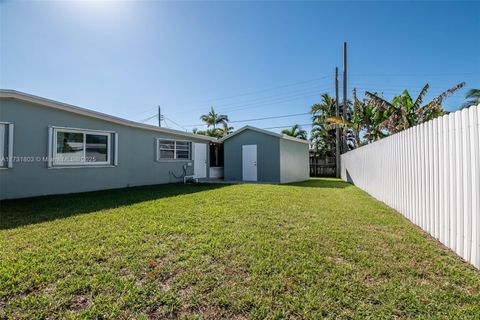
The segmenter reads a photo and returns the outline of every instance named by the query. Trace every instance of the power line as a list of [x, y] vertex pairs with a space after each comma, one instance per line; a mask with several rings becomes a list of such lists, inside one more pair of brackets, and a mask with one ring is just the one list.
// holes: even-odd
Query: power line
[[[329, 84], [325, 84], [321, 86], [316, 86], [305, 88], [298, 90], [278, 95], [278, 94], [274, 95], [255, 98], [238, 102], [232, 102], [225, 104], [221, 104], [216, 107], [217, 110], [227, 110], [231, 108], [230, 106], [236, 107], [240, 104], [244, 104], [254, 102], [256, 103], [261, 102], [267, 102], [272, 99], [282, 99], [300, 95], [300, 94], [304, 94], [322, 91], [329, 90], [332, 86]], [[193, 110], [202, 110], [208, 107], [195, 107], [197, 108], [188, 109], [188, 111]]]
[[223, 108], [220, 110], [234, 111], [243, 110], [251, 108], [251, 106], [255, 107], [260, 106], [264, 106], [273, 104], [286, 102], [293, 101], [309, 97], [315, 97], [320, 95], [320, 91], [312, 91], [310, 94], [306, 95], [295, 95], [288, 97], [290, 99], [282, 99], [287, 97], [280, 98], [274, 99], [260, 103], [253, 103], [241, 105], [234, 106], [234, 107], [227, 108]]
[[370, 77], [368, 76], [377, 77], [418, 77], [425, 77], [456, 76], [471, 76], [480, 75], [480, 73], [475, 72], [473, 73], [447, 73], [431, 74], [425, 73], [427, 74], [352, 74], [349, 76], [362, 77]]
[[[237, 111], [254, 108], [267, 106], [269, 105], [276, 104], [280, 104], [297, 100], [310, 97], [315, 97], [319, 95], [318, 91], [314, 91], [317, 93], [307, 95], [303, 95], [293, 96], [292, 95], [290, 99], [281, 100], [283, 99], [276, 99], [268, 101], [266, 101], [262, 103], [255, 103], [242, 105], [238, 105], [234, 107], [230, 108], [225, 108], [221, 110], [224, 111]], [[153, 115], [152, 117], [145, 119], [148, 120], [154, 117]]]
[[[271, 91], [282, 88], [298, 86], [304, 84], [309, 83], [328, 78], [328, 75], [323, 77], [315, 78], [307, 80], [299, 81], [285, 84], [264, 89], [251, 91], [225, 97], [217, 98], [191, 102], [178, 105], [178, 106], [182, 106], [194, 104], [206, 103], [214, 101], [228, 100], [229, 99], [261, 93]], [[154, 109], [155, 108], [150, 108], [142, 111], [138, 113], [132, 115], [132, 117], [142, 114]]]
[[171, 119], [165, 116], [165, 119], [167, 119], [174, 124], [179, 127], [185, 130], [186, 131], [188, 131], [188, 129], [181, 125], [177, 123]]
[[[325, 76], [323, 77], [315, 78], [307, 80], [290, 83], [259, 90], [252, 91], [220, 98], [209, 99], [201, 101], [187, 103], [178, 105], [178, 106], [182, 106], [194, 104], [199, 103], [206, 103], [216, 101], [220, 101], [245, 96], [271, 91], [282, 88], [298, 86], [304, 84], [314, 82], [320, 80], [329, 78], [329, 76]], [[415, 74], [375, 74], [363, 73], [355, 74], [350, 74], [351, 77], [430, 77], [453, 76], [476, 76], [480, 75], [480, 73], [476, 72], [470, 73], [448, 73], [430, 74], [426, 73], [422, 74], [421, 73]], [[145, 113], [156, 108], [150, 108], [135, 114], [131, 116], [133, 117]], [[338, 76], [342, 79], [342, 74]]]
[[156, 114], [140, 121], [140, 122], [144, 123], [142, 122], [146, 122], [159, 116], [157, 115], [159, 114]]
[[[282, 99], [291, 98], [297, 98], [295, 97], [303, 98], [305, 93], [310, 95], [305, 95], [305, 97], [310, 97], [312, 93], [318, 94], [322, 91], [326, 91], [330, 90], [330, 85], [325, 85], [320, 87], [317, 86], [305, 88], [297, 91], [293, 91], [286, 94], [275, 95], [262, 97], [257, 98], [238, 102], [230, 103], [216, 107], [216, 110], [234, 110], [239, 107], [243, 107], [253, 105], [258, 105], [271, 102], [279, 103], [283, 102]], [[199, 107], [195, 108], [189, 109], [182, 111], [203, 110], [208, 109], [208, 107]], [[292, 101], [296, 99], [290, 100], [290, 99], [286, 101]], [[149, 120], [149, 118], [146, 119]]]
[[230, 96], [224, 97], [222, 98], [212, 99], [196, 102], [191, 103], [189, 104], [198, 103], [205, 103], [213, 101], [225, 100], [238, 97], [243, 96], [251, 95], [259, 93], [266, 92], [274, 90], [281, 88], [296, 86], [298, 85], [312, 82], [328, 78], [328, 76], [323, 76], [325, 77], [316, 78], [308, 80], [282, 85], [265, 89], [248, 92]]
[[[262, 128], [263, 129], [267, 129], [265, 130], [271, 129], [275, 129], [290, 128], [292, 127], [292, 125], [289, 125], [285, 126], [280, 126], [272, 127]], [[298, 126], [312, 126], [312, 123], [308, 123], [310, 124], [301, 124]]]
[[169, 126], [166, 120], [166, 118], [163, 119], [163, 120], [167, 128], [169, 128]]
[[[290, 114], [286, 115], [274, 116], [259, 118], [248, 119], [242, 120], [229, 121], [228, 123], [235, 123], [248, 122], [265, 120], [274, 119], [291, 117], [305, 115], [309, 115], [310, 113], [311, 112], [308, 112], [304, 113]], [[193, 127], [200, 126], [204, 126], [207, 124], [196, 124], [194, 125], [186, 125], [186, 127]]]

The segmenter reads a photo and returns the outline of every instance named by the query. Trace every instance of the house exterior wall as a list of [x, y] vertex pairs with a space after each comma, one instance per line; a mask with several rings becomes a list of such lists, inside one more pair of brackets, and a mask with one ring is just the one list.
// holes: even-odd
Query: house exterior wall
[[246, 130], [224, 141], [224, 180], [238, 181], [242, 181], [242, 145], [257, 145], [257, 180], [260, 182], [265, 182], [280, 183], [280, 138], [250, 130]]
[[280, 167], [281, 183], [287, 183], [309, 180], [309, 153], [308, 144], [306, 144], [284, 139], [280, 139]]
[[157, 138], [173, 139], [204, 143], [208, 146], [208, 141], [167, 133], [157, 132], [145, 129], [135, 128], [72, 113], [14, 99], [0, 99], [0, 121], [14, 123], [14, 136], [13, 153], [14, 157], [48, 157], [48, 127], [52, 126], [111, 131], [118, 133], [118, 165], [114, 166], [67, 168], [48, 168], [45, 161], [22, 162], [14, 161], [13, 168], [0, 170], [0, 199], [18, 198], [54, 194], [71, 193], [133, 186], [168, 183], [182, 181], [173, 177], [169, 172], [173, 172], [178, 176], [183, 174], [183, 164], [191, 164], [187, 169], [187, 174], [193, 174], [193, 160], [168, 160], [156, 161], [155, 142]]

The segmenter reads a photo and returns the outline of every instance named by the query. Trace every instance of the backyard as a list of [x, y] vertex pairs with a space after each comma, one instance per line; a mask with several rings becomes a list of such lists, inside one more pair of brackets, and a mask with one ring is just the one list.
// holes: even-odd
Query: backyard
[[472, 318], [480, 315], [480, 273], [402, 216], [354, 186], [334, 179], [315, 179], [291, 185], [166, 185], [7, 201], [1, 203], [0, 242], [0, 318], [206, 318], [269, 319], [292, 318], [397, 318], [420, 317]]

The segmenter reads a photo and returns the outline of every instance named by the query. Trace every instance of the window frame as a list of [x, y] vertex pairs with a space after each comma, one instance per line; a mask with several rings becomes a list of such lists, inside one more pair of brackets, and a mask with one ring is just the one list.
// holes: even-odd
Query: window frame
[[[49, 163], [49, 167], [55, 168], [62, 167], [79, 167], [112, 166], [117, 164], [118, 143], [117, 134], [113, 131], [101, 130], [85, 129], [65, 127], [56, 127], [52, 126], [50, 135], [51, 135], [49, 146], [50, 151], [49, 154], [50, 159]], [[86, 134], [107, 136], [107, 161], [95, 162], [84, 161], [76, 162], [56, 162], [57, 157], [61, 155], [57, 153], [57, 136], [59, 132], [74, 133], [79, 133], [83, 134], [83, 158], [86, 159]], [[115, 145], [115, 150], [112, 147], [112, 141]], [[112, 163], [112, 159], [115, 159], [115, 163]], [[115, 155], [111, 156], [115, 151]]]
[[[156, 161], [162, 162], [163, 161], [191, 161], [192, 159], [192, 141], [188, 140], [175, 139], [167, 138], [156, 138]], [[172, 158], [161, 158], [160, 156], [161, 152], [160, 145], [160, 141], [166, 141], [173, 142], [174, 146], [173, 150], [174, 152], [174, 157]], [[188, 144], [188, 158], [178, 158], [177, 155], [177, 142], [183, 142]], [[164, 150], [172, 150], [170, 149], [161, 149]], [[179, 149], [181, 150], [179, 151], [187, 151], [185, 150]]]
[[[0, 145], [1, 153], [0, 165], [0, 169], [8, 169], [13, 168], [13, 152], [14, 124], [10, 122], [6, 122], [0, 121], [0, 125], [3, 126], [2, 140]], [[3, 157], [7, 157], [7, 161], [3, 162]]]

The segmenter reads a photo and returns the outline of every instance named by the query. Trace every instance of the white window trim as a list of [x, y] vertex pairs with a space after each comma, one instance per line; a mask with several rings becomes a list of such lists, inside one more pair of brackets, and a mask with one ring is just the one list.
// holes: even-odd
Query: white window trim
[[[104, 130], [96, 130], [65, 127], [49, 126], [49, 143], [48, 148], [49, 156], [48, 167], [51, 168], [70, 167], [74, 168], [85, 167], [95, 167], [112, 166], [112, 152], [115, 152], [114, 157], [114, 166], [118, 161], [118, 144], [116, 139], [117, 135], [116, 132]], [[85, 157], [86, 147], [86, 134], [102, 135], [107, 136], [107, 161], [101, 162], [70, 162], [66, 163], [60, 162], [55, 162], [57, 155], [57, 135], [59, 131], [62, 132], [77, 133], [81, 133], [84, 135], [83, 144], [84, 145], [83, 152], [84, 152], [83, 156]], [[112, 136], [115, 140], [115, 150], [112, 150]]]
[[[8, 133], [8, 139], [6, 147], [7, 147], [7, 160], [8, 158], [7, 165], [4, 167], [0, 167], [0, 169], [8, 169], [13, 168], [13, 155], [14, 135], [14, 124], [9, 122], [1, 122], [0, 120], [0, 124], [5, 125], [5, 129], [6, 129], [4, 133]], [[4, 156], [2, 153], [2, 157]], [[5, 146], [2, 147], [5, 148]], [[4, 151], [3, 149], [2, 152]]]
[[[188, 140], [175, 139], [167, 138], [156, 138], [155, 142], [156, 157], [156, 161], [162, 162], [165, 161], [191, 161], [192, 159], [192, 141]], [[161, 158], [160, 155], [160, 147], [159, 145], [160, 141], [170, 141], [174, 142], [174, 150], [173, 148], [174, 154], [174, 158]], [[187, 158], [177, 158], [177, 155], [176, 142], [185, 142], [189, 143], [189, 157]]]

